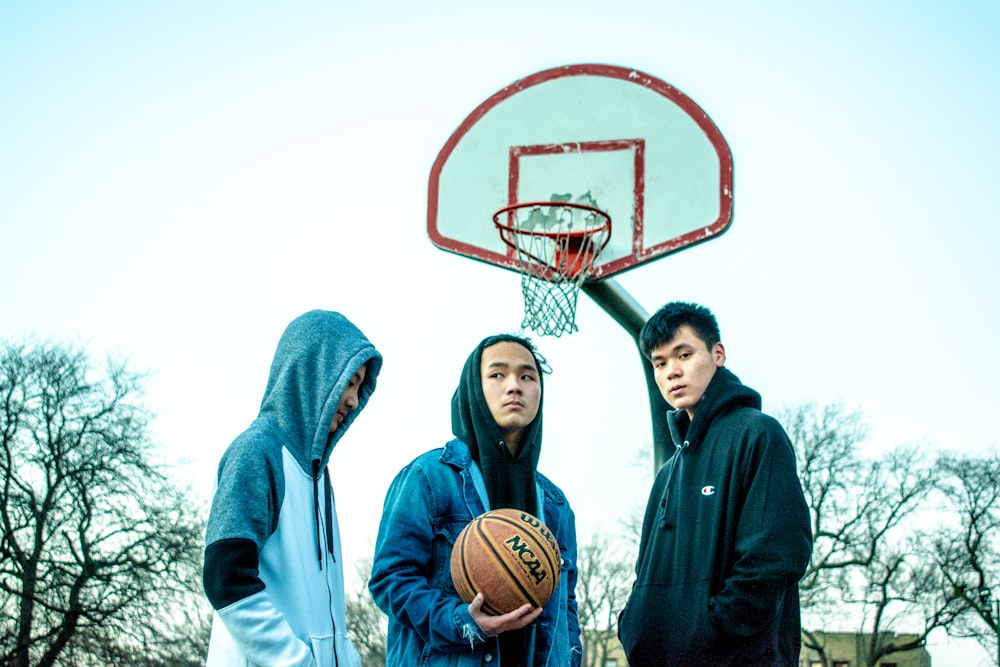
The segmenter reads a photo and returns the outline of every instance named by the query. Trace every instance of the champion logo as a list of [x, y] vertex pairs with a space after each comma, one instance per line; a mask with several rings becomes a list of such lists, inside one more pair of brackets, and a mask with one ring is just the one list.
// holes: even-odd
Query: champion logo
[[709, 496], [714, 495], [716, 490], [715, 486], [710, 485], [706, 485], [701, 488], [701, 494], [704, 496]]

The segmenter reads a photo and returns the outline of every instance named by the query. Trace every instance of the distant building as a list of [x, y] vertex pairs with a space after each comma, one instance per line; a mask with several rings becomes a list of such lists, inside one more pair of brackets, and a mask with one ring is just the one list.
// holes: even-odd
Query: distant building
[[[870, 635], [851, 633], [817, 632], [812, 634], [824, 648], [827, 659], [826, 667], [866, 667], [863, 659], [865, 643], [870, 640]], [[584, 667], [628, 667], [624, 652], [616, 639], [596, 633], [585, 631], [582, 638], [584, 649]], [[923, 647], [916, 649], [894, 653], [877, 661], [877, 667], [932, 667], [931, 658], [927, 650]], [[806, 640], [803, 636], [803, 647], [800, 654], [800, 667], [824, 667], [817, 651], [808, 649], [805, 645]], [[916, 635], [885, 633], [885, 640], [889, 642], [906, 642], [915, 639]]]
[[623, 648], [617, 638], [616, 630], [595, 631], [583, 630], [581, 638], [584, 653], [582, 667], [628, 667]]
[[[823, 647], [827, 660], [826, 667], [865, 667], [865, 646], [872, 636], [868, 634], [825, 632], [816, 632], [812, 634]], [[879, 667], [931, 667], [931, 657], [925, 647], [891, 654], [881, 659], [875, 664]], [[805, 667], [825, 667], [817, 651], [806, 648], [806, 637], [803, 635], [803, 644], [800, 656], [800, 666]], [[903, 643], [915, 640], [917, 635], [883, 633], [885, 642]]]

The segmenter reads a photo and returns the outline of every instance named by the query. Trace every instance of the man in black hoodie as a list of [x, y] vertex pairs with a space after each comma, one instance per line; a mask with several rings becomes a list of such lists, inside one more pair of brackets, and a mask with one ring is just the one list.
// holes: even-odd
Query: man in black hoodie
[[[579, 667], [582, 655], [575, 590], [577, 576], [575, 517], [562, 491], [537, 470], [542, 440], [542, 376], [548, 369], [544, 359], [526, 338], [504, 334], [484, 338], [467, 359], [451, 405], [452, 441], [417, 457], [398, 474], [387, 492], [376, 544], [369, 589], [375, 602], [388, 616], [387, 667], [480, 667], [498, 663], [504, 667]], [[470, 520], [489, 509], [516, 508], [537, 516], [553, 534], [561, 550], [562, 570], [556, 591], [541, 610], [526, 605], [505, 615], [492, 616], [483, 611], [482, 593], [467, 605], [457, 594], [450, 576], [450, 557], [455, 540]]]
[[810, 516], [798, 478], [793, 447], [779, 422], [761, 412], [761, 395], [741, 383], [724, 365], [726, 358], [715, 316], [706, 308], [695, 304], [675, 302], [664, 305], [644, 326], [640, 334], [640, 351], [651, 361], [659, 390], [673, 409], [666, 418], [675, 450], [656, 476], [644, 518], [632, 593], [619, 619], [619, 634], [631, 667], [798, 666], [800, 650], [800, 618], [798, 584], [811, 556], [812, 540]]

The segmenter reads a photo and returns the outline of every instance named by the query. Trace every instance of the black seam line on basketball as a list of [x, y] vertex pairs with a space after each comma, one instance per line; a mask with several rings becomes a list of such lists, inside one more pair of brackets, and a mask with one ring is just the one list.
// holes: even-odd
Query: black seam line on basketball
[[484, 601], [482, 608], [483, 610], [492, 615], [502, 615], [507, 612], [505, 612]]
[[535, 596], [521, 584], [517, 577], [517, 573], [508, 566], [495, 546], [491, 538], [482, 528], [481, 524], [477, 524], [475, 528], [484, 539], [484, 543], [488, 546], [496, 558], [496, 562], [499, 563], [509, 576], [509, 580], [522, 594], [523, 598], [532, 602], [532, 606], [536, 607], [540, 606]]
[[459, 559], [460, 573], [463, 577], [468, 591], [475, 592], [476, 588], [472, 580], [464, 558], [465, 544], [468, 538], [468, 532], [463, 531], [460, 535], [460, 542], [459, 553], [463, 556]]
[[488, 548], [495, 557], [495, 561], [508, 575], [507, 580], [511, 586], [521, 593], [522, 598], [537, 604], [536, 597], [521, 584], [517, 576], [518, 573], [514, 571], [507, 564], [491, 536], [482, 528], [481, 524], [477, 524], [475, 528], [483, 539], [482, 544]]
[[453, 549], [453, 553], [450, 559], [450, 568], [452, 572], [453, 585], [461, 598], [461, 593], [458, 589], [462, 583], [464, 577], [468, 589], [472, 587], [468, 585], [468, 577], [464, 567], [464, 560], [460, 557], [456, 559], [454, 555], [455, 550], [460, 555], [462, 552], [465, 536], [465, 532], [460, 532]]
[[[549, 550], [550, 545], [548, 541], [544, 541], [532, 533], [527, 536], [532, 538], [536, 544], [540, 547], [539, 551], [545, 559], [549, 566], [549, 571], [555, 574], [561, 573], [561, 559], [557, 562], [550, 557]], [[516, 520], [504, 515], [493, 515], [492, 519], [509, 525], [519, 529], [526, 522], [520, 519]]]
[[[464, 578], [464, 582], [467, 590], [474, 597], [477, 592], [481, 592], [473, 577], [465, 559], [465, 551], [466, 543], [469, 539], [472, 530], [475, 530], [481, 523], [481, 518], [474, 519], [468, 530], [464, 530], [460, 533], [459, 540], [459, 574]], [[484, 596], [484, 601], [482, 607], [484, 611], [497, 615], [504, 613], [501, 610], [487, 602]]]
[[[540, 528], [544, 526], [540, 521], [540, 526], [533, 526], [528, 522], [521, 520], [515, 520], [503, 515], [494, 515], [489, 518], [517, 527], [520, 527], [521, 525], [526, 523], [533, 528]], [[548, 540], [545, 540], [544, 544], [549, 546]], [[541, 544], [542, 538], [536, 538]], [[546, 532], [550, 532], [546, 527]]]
[[[460, 565], [462, 573], [465, 577], [467, 588], [472, 592], [476, 592], [476, 587], [469, 572], [464, 556], [465, 544], [469, 538], [469, 533], [481, 524], [481, 518], [479, 519], [474, 519], [474, 525], [468, 530], [463, 530], [460, 536], [460, 540], [461, 544], [460, 549]], [[486, 601], [485, 595], [481, 609], [484, 611], [493, 615], [500, 615], [504, 613], [503, 611]]]
[[[544, 542], [533, 534], [528, 535], [541, 547], [540, 551], [548, 563], [551, 572], [558, 572], [561, 566], [557, 568], [557, 565], [550, 556], [548, 546], [548, 541]], [[495, 515], [490, 518], [515, 527], [520, 528], [522, 524], [527, 522], [512, 519], [503, 515]]]

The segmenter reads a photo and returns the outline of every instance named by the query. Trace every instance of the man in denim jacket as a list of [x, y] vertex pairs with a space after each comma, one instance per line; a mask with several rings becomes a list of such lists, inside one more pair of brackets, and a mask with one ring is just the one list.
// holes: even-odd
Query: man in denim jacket
[[[389, 616], [387, 662], [388, 667], [439, 666], [474, 667], [579, 667], [582, 656], [575, 589], [577, 579], [575, 517], [563, 493], [536, 469], [541, 447], [542, 421], [542, 372], [550, 370], [530, 341], [517, 336], [502, 334], [484, 339], [468, 358], [452, 402], [452, 429], [456, 439], [415, 459], [398, 474], [388, 490], [378, 536], [369, 588], [377, 605]], [[492, 616], [483, 612], [481, 593], [468, 605], [459, 598], [450, 577], [450, 556], [456, 538], [466, 524], [484, 511], [502, 508], [520, 509], [541, 518], [559, 543], [563, 564], [557, 590], [541, 610], [526, 605], [505, 615]]]

